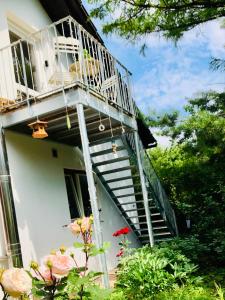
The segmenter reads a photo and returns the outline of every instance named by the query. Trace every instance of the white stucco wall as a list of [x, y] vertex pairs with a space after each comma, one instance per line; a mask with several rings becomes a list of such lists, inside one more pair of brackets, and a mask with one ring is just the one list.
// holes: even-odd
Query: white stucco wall
[[[65, 182], [64, 177], [64, 168], [79, 169], [85, 169], [80, 152], [71, 147], [47, 141], [47, 140], [42, 141], [33, 139], [29, 136], [7, 131], [6, 134], [6, 140], [10, 172], [12, 177], [13, 189], [18, 226], [24, 264], [27, 268], [31, 259], [40, 260], [53, 249], [57, 248], [62, 244], [70, 247], [75, 239], [64, 225], [70, 223], [70, 216]], [[99, 180], [96, 180], [97, 193], [100, 205], [102, 209], [101, 216], [104, 240], [113, 243], [107, 255], [109, 269], [114, 268], [117, 262], [115, 256], [119, 248], [116, 239], [112, 237], [112, 233], [116, 230], [127, 225], [117, 208]], [[133, 232], [129, 237], [134, 248], [139, 245]], [[52, 157], [52, 148], [57, 149], [58, 153], [58, 158]]]
[[15, 0], [4, 0], [0, 2], [0, 37], [1, 35], [0, 44], [0, 48], [9, 45], [9, 40], [8, 29], [7, 18], [13, 19], [17, 22], [23, 22], [22, 25], [28, 24], [34, 31], [38, 30], [52, 23], [52, 22], [42, 6], [38, 0], [19, 0], [21, 1]]

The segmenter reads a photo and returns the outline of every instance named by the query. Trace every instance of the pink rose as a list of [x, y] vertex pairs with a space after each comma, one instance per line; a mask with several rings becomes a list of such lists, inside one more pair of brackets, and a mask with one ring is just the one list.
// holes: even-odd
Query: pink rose
[[90, 231], [91, 231], [93, 222], [93, 218], [92, 216], [90, 217], [83, 217], [82, 219], [78, 219], [76, 220], [68, 226], [74, 235], [79, 235], [82, 231], [82, 233], [86, 233]]
[[32, 280], [31, 278], [24, 269], [14, 268], [10, 269], [8, 269], [3, 272], [1, 279], [1, 283], [5, 291], [11, 296], [15, 298], [17, 298], [25, 294], [29, 293], [32, 287]]
[[56, 254], [47, 256], [45, 260], [46, 264], [48, 267], [51, 266], [52, 274], [56, 277], [58, 277], [67, 276], [70, 270], [75, 267], [73, 259], [70, 256], [66, 255], [58, 254], [58, 253]]
[[82, 218], [81, 229], [83, 233], [87, 232], [91, 230], [91, 224], [92, 224], [89, 217], [84, 217]]
[[45, 267], [41, 267], [40, 271], [39, 269], [41, 276], [38, 277], [42, 280], [44, 279], [50, 286], [52, 283], [52, 278], [51, 273], [49, 268]]
[[74, 235], [79, 235], [81, 231], [81, 229], [80, 225], [77, 224], [77, 221], [75, 221], [68, 226], [71, 231]]

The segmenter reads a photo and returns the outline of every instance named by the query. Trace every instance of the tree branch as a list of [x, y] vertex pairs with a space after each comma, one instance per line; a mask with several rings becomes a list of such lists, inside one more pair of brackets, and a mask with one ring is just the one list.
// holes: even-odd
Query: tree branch
[[171, 3], [167, 3], [163, 5], [156, 4], [151, 2], [144, 4], [135, 2], [131, 0], [121, 0], [121, 1], [133, 6], [143, 8], [149, 9], [154, 8], [152, 9], [167, 10], [182, 10], [190, 8], [197, 9], [221, 8], [225, 8], [225, 2], [223, 1], [218, 1], [215, 3], [210, 2], [212, 1], [202, 0], [204, 1], [198, 0], [194, 0], [188, 3], [176, 3], [178, 4]]

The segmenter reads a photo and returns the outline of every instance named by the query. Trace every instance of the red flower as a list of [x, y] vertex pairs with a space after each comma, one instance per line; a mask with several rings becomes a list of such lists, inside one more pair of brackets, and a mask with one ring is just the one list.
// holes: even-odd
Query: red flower
[[116, 237], [120, 236], [121, 235], [125, 235], [129, 233], [130, 232], [132, 231], [127, 227], [125, 227], [113, 233], [113, 236]]
[[115, 237], [120, 236], [121, 235], [121, 231], [119, 230], [113, 233], [114, 238]]
[[129, 233], [130, 233], [131, 230], [129, 229], [131, 228], [125, 227], [121, 229], [121, 233], [125, 235]]
[[123, 256], [124, 252], [121, 250], [117, 253], [116, 257], [119, 257]]

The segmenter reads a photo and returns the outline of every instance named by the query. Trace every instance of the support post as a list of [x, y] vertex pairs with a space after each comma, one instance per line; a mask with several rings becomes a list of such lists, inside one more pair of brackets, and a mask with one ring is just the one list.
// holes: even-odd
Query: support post
[[[99, 212], [97, 200], [97, 195], [96, 190], [93, 173], [92, 166], [91, 158], [89, 148], [89, 143], [86, 126], [84, 113], [83, 104], [79, 103], [76, 105], [77, 111], [78, 119], [81, 139], [83, 151], [84, 160], [86, 171], [90, 199], [92, 211], [94, 222], [94, 234], [97, 248], [102, 248], [102, 232], [101, 228]], [[106, 258], [105, 254], [99, 254], [99, 261], [102, 273], [104, 273], [103, 278], [103, 283], [106, 288], [110, 287], [109, 286], [109, 281], [107, 267]]]
[[6, 232], [7, 244], [8, 249], [7, 250], [9, 256], [14, 267], [22, 267], [23, 263], [22, 260], [21, 249], [18, 230], [15, 209], [13, 195], [11, 181], [8, 164], [8, 160], [5, 142], [4, 130], [0, 127], [0, 199], [2, 206], [3, 215]]
[[154, 245], [153, 229], [152, 228], [151, 218], [149, 206], [148, 194], [146, 186], [144, 173], [141, 160], [139, 143], [139, 139], [137, 131], [134, 132], [135, 142], [136, 154], [137, 156], [138, 166], [140, 177], [142, 191], [144, 203], [145, 212], [146, 216], [148, 231], [149, 238], [150, 242], [150, 246], [153, 247]]

